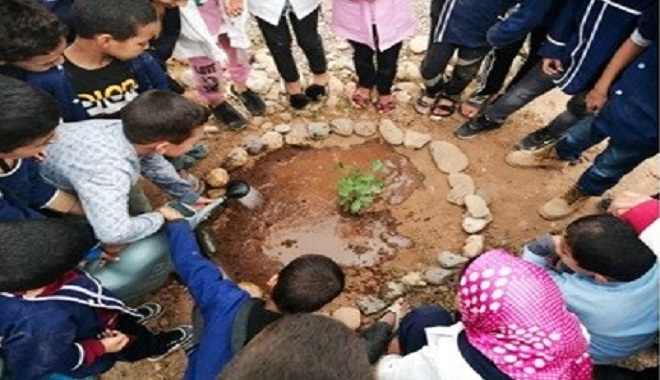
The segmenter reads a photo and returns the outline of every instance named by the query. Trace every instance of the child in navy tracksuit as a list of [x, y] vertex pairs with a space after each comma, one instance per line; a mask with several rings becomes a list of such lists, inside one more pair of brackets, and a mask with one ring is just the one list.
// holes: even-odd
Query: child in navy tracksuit
[[[431, 6], [431, 36], [428, 50], [421, 66], [421, 72], [425, 87], [423, 95], [416, 103], [415, 108], [419, 113], [426, 114], [430, 112], [432, 118], [439, 119], [450, 116], [454, 113], [461, 94], [476, 74], [483, 59], [492, 47], [500, 47], [524, 38], [529, 31], [541, 22], [551, 2], [543, 0], [525, 0], [521, 2], [518, 9], [514, 11], [505, 19], [501, 21], [500, 16], [508, 12], [518, 1], [440, 0], [433, 0]], [[449, 80], [444, 79], [446, 66], [456, 50], [458, 53], [458, 60]]]
[[192, 339], [190, 326], [184, 326], [165, 332], [154, 334], [141, 324], [155, 315], [145, 310], [132, 309], [126, 306], [92, 277], [76, 267], [86, 252], [95, 242], [79, 223], [65, 220], [49, 219], [0, 223], [0, 337], [2, 341], [2, 356], [12, 378], [24, 380], [43, 379], [58, 374], [76, 378], [98, 375], [109, 370], [116, 361], [135, 361], [150, 357], [154, 359], [180, 348]]
[[653, 39], [655, 35], [649, 35], [643, 25], [657, 19], [657, 0], [622, 0], [614, 1], [592, 0], [572, 0], [567, 2], [550, 28], [546, 42], [540, 49], [541, 64], [530, 70], [525, 77], [492, 104], [488, 106], [480, 116], [466, 123], [456, 130], [455, 134], [462, 138], [468, 138], [480, 133], [500, 128], [509, 116], [538, 97], [557, 87], [567, 94], [572, 95], [564, 111], [545, 126], [525, 136], [517, 145], [517, 149], [530, 150], [537, 150], [557, 141], [567, 129], [586, 117], [592, 116], [586, 108], [585, 97], [619, 46], [637, 28], [645, 40]]
[[[518, 151], [510, 153], [506, 158], [508, 164], [520, 167], [561, 167], [568, 161], [577, 160], [584, 151], [608, 138], [609, 142], [605, 150], [596, 157], [593, 163], [581, 176], [575, 185], [562, 194], [549, 201], [538, 210], [541, 216], [549, 220], [562, 218], [579, 209], [589, 197], [602, 195], [606, 191], [617, 184], [621, 178], [646, 159], [655, 156], [658, 152], [658, 44], [655, 38], [657, 31], [657, 18], [653, 18], [649, 23], [642, 24], [620, 48], [615, 55], [587, 99], [599, 110], [596, 117], [586, 119], [570, 128], [556, 144], [539, 151]], [[603, 91], [607, 98], [607, 103], [593, 101], [599, 91]], [[642, 36], [653, 36], [649, 40]]]

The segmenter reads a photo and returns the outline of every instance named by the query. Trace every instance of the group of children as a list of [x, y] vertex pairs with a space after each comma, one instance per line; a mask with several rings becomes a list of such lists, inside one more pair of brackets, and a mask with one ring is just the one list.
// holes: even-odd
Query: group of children
[[[136, 182], [141, 175], [180, 201], [198, 208], [212, 201], [202, 195], [203, 185], [186, 171], [208, 152], [199, 142], [211, 114], [234, 131], [247, 125], [247, 118], [227, 100], [231, 93], [252, 116], [265, 114], [265, 102], [246, 85], [251, 63], [246, 25], [250, 13], [254, 15], [280, 74], [289, 104], [299, 110], [327, 95], [329, 78], [323, 43], [318, 31], [321, 0], [153, 0], [7, 0], [0, 2], [0, 270], [0, 353], [13, 379], [80, 378], [102, 374], [117, 362], [156, 359], [187, 347], [186, 379], [320, 378], [376, 379], [589, 379], [612, 364], [655, 344], [658, 327], [658, 202], [632, 193], [614, 201], [609, 214], [583, 217], [572, 222], [561, 235], [546, 235], [525, 246], [521, 259], [501, 250], [490, 251], [469, 262], [461, 272], [457, 292], [458, 314], [430, 305], [409, 311], [406, 302], [398, 299], [375, 324], [357, 334], [315, 313], [344, 291], [344, 271], [328, 257], [307, 254], [294, 260], [273, 277], [268, 301], [253, 298], [202, 255], [190, 226], [178, 212], [166, 206], [154, 211]], [[571, 190], [540, 208], [543, 218], [558, 219], [576, 210], [588, 196], [600, 195], [641, 162], [658, 153], [656, 1], [536, 0], [490, 2], [464, 0], [431, 1], [431, 36], [421, 69], [425, 87], [414, 108], [439, 120], [457, 111], [472, 119], [454, 132], [462, 139], [500, 127], [510, 114], [556, 86], [572, 96], [565, 111], [548, 126], [527, 136], [505, 160], [517, 167], [558, 167], [609, 136], [609, 144]], [[106, 260], [117, 260], [122, 248], [165, 228], [175, 269], [197, 305], [193, 324], [154, 334], [143, 324], [163, 312], [154, 302], [131, 309], [78, 266], [90, 248], [100, 243]], [[377, 112], [387, 115], [397, 107], [392, 91], [402, 41], [415, 33], [416, 19], [410, 0], [334, 0], [332, 29], [352, 45], [358, 85], [349, 100], [357, 109], [371, 106], [375, 87]], [[197, 102], [182, 96], [182, 88], [167, 74], [165, 60], [172, 56], [185, 60], [194, 72]], [[503, 95], [494, 100], [524, 39], [530, 33], [533, 53]], [[291, 29], [308, 60], [312, 78], [304, 88], [291, 49]], [[485, 84], [461, 104], [461, 95], [487, 59]], [[445, 72], [454, 53], [459, 56], [450, 75]], [[541, 45], [538, 36], [548, 30], [548, 41]], [[225, 74], [232, 81], [226, 94]], [[399, 339], [389, 344], [396, 329]]]

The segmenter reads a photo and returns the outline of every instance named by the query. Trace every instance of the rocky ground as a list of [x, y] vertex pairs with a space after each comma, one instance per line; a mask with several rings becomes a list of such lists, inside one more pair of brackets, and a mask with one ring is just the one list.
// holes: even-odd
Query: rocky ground
[[[406, 43], [401, 55], [396, 94], [400, 106], [389, 118], [382, 118], [373, 110], [358, 111], [351, 108], [346, 98], [355, 87], [349, 45], [334, 37], [324, 21], [321, 26], [332, 76], [329, 99], [304, 111], [290, 111], [280, 93], [280, 88], [273, 62], [254, 27], [255, 63], [250, 85], [263, 94], [269, 105], [269, 115], [252, 119], [248, 129], [237, 133], [222, 130], [209, 134], [207, 141], [213, 153], [193, 171], [201, 177], [219, 167], [208, 179], [211, 184], [220, 186], [229, 176], [247, 178], [263, 192], [268, 205], [280, 204], [285, 213], [271, 206], [251, 211], [238, 208], [227, 211], [214, 225], [223, 250], [217, 260], [235, 278], [254, 282], [263, 288], [269, 275], [275, 272], [284, 260], [270, 255], [264, 244], [271, 244], [265, 226], [294, 215], [309, 225], [330, 218], [351, 231], [369, 230], [371, 223], [383, 223], [386, 232], [371, 240], [383, 240], [393, 253], [373, 264], [347, 263], [348, 286], [344, 295], [327, 307], [326, 312], [348, 315], [354, 320], [360, 316], [351, 308], [358, 307], [362, 313], [361, 322], [365, 323], [399, 295], [407, 294], [413, 304], [438, 303], [452, 307], [455, 269], [472, 256], [488, 248], [504, 247], [516, 252], [525, 241], [548, 231], [558, 231], [569, 221], [547, 222], [535, 212], [541, 204], [570, 186], [602, 147], [592, 149], [581, 162], [562, 171], [524, 170], [508, 167], [502, 159], [519, 138], [548, 121], [562, 110], [567, 97], [558, 92], [549, 93], [513, 116], [505, 128], [468, 141], [454, 139], [452, 131], [465, 120], [457, 115], [437, 123], [416, 114], [411, 103], [419, 92], [419, 65], [426, 42], [428, 11], [426, 2], [415, 0], [420, 22], [419, 35]], [[329, 155], [341, 155], [340, 150], [350, 152], [341, 159], [361, 164], [385, 155], [393, 163], [394, 172], [408, 164], [416, 172], [398, 178], [416, 178], [398, 200], [393, 196], [376, 206], [376, 210], [359, 221], [337, 215], [331, 187], [336, 179], [330, 171], [330, 165], [317, 156], [311, 156], [307, 148], [326, 149]], [[104, 379], [179, 379], [185, 365], [185, 355], [178, 353], [157, 363], [118, 364]], [[174, 280], [150, 298], [166, 305], [168, 312], [151, 326], [157, 329], [188, 323], [192, 304], [183, 286]], [[649, 193], [658, 192], [658, 166], [655, 158], [638, 168], [611, 192], [616, 194], [628, 189]], [[285, 205], [290, 200], [280, 195], [285, 192], [318, 196], [304, 198], [311, 205], [303, 206], [301, 202]], [[166, 198], [147, 184], [153, 203], [163, 202]], [[181, 74], [184, 83], [190, 79], [182, 66], [174, 62], [172, 70]], [[597, 200], [591, 200], [581, 214], [594, 212]], [[300, 51], [296, 50], [299, 66], [304, 69], [306, 63]], [[309, 171], [296, 171], [297, 164], [308, 167]], [[283, 187], [269, 188], [269, 183], [281, 183]], [[374, 148], [368, 144], [384, 144], [385, 148]], [[329, 20], [329, 5], [323, 12]], [[396, 180], [387, 185], [396, 187]]]

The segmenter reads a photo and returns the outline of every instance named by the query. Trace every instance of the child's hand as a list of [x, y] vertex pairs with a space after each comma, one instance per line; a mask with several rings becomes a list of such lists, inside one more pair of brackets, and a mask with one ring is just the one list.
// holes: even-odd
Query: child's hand
[[183, 219], [184, 217], [181, 213], [174, 209], [166, 206], [163, 206], [156, 211], [160, 213], [161, 213], [165, 219], [165, 220], [169, 221], [180, 220], [178, 219]]
[[104, 347], [106, 353], [113, 353], [121, 351], [130, 341], [128, 337], [124, 334], [119, 331], [115, 330], [106, 329], [103, 334], [104, 337], [100, 341]]
[[226, 5], [226, 11], [228, 16], [231, 17], [237, 17], [241, 15], [243, 11], [243, 0], [227, 0]]
[[212, 199], [204, 197], [199, 197], [191, 206], [197, 210], [199, 210], [201, 209], [208, 204], [213, 202], [216, 199]]
[[546, 58], [542, 59], [542, 69], [545, 74], [553, 76], [561, 73], [564, 71], [563, 66], [560, 60], [556, 59], [555, 59]]
[[124, 244], [102, 244], [102, 251], [101, 258], [107, 261], [118, 261], [119, 259], [118, 254], [128, 245]]
[[591, 113], [596, 114], [603, 108], [608, 99], [607, 90], [603, 90], [597, 87], [595, 87], [589, 91], [587, 95], [585, 100], [586, 104], [586, 110]]

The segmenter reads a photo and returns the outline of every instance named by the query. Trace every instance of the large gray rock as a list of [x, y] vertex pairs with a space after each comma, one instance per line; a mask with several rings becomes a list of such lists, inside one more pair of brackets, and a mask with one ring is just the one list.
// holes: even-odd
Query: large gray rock
[[223, 160], [220, 166], [228, 171], [231, 171], [241, 167], [248, 163], [249, 159], [248, 152], [242, 148], [238, 147], [231, 150], [228, 154]]
[[400, 81], [417, 81], [421, 79], [421, 75], [419, 67], [419, 64], [409, 61], [403, 61], [399, 63], [396, 76], [396, 79]]
[[376, 132], [377, 130], [376, 126], [373, 122], [367, 121], [362, 120], [355, 123], [354, 127], [354, 131], [356, 135], [363, 137], [369, 137], [373, 136]]
[[434, 285], [441, 285], [445, 283], [453, 277], [453, 272], [449, 270], [443, 268], [437, 267], [431, 267], [424, 270], [422, 274], [423, 280], [429, 284]]
[[440, 266], [447, 269], [452, 269], [463, 265], [469, 260], [462, 256], [453, 253], [448, 251], [444, 251], [439, 253], [437, 258]]
[[462, 226], [463, 230], [469, 234], [475, 234], [483, 231], [492, 220], [492, 217], [484, 218], [475, 218], [468, 216], [463, 219]]
[[388, 119], [382, 119], [379, 125], [379, 130], [384, 140], [390, 144], [395, 145], [399, 145], [403, 144], [404, 138], [404, 132], [399, 128], [396, 125], [392, 120]]
[[330, 125], [331, 127], [331, 131], [336, 134], [343, 136], [349, 136], [353, 134], [354, 128], [354, 124], [352, 120], [347, 118], [338, 118], [340, 119], [335, 119], [331, 121]]
[[465, 197], [474, 193], [475, 191], [475, 184], [472, 178], [468, 175], [464, 173], [460, 172], [455, 172], [449, 174], [447, 178], [451, 189], [447, 195], [446, 198], [448, 202], [461, 206], [465, 204]]
[[414, 272], [410, 272], [403, 276], [400, 280], [402, 283], [408, 287], [422, 287], [427, 285], [422, 276], [422, 273], [417, 271], [412, 271]]
[[263, 94], [268, 93], [272, 86], [274, 82], [268, 75], [265, 71], [257, 70], [252, 70], [246, 84], [249, 88], [258, 93]]
[[427, 35], [420, 35], [415, 37], [414, 37], [410, 40], [409, 44], [409, 48], [411, 52], [415, 54], [419, 54], [424, 53], [427, 49], [428, 48], [429, 36]]
[[423, 148], [430, 140], [431, 136], [430, 134], [422, 133], [407, 129], [405, 132], [404, 142], [404, 146], [408, 148], [419, 149]]
[[311, 139], [316, 140], [322, 140], [328, 137], [330, 133], [330, 126], [325, 122], [311, 122], [308, 126], [308, 134]]
[[432, 141], [429, 146], [430, 152], [439, 170], [445, 173], [450, 173], [463, 171], [468, 166], [469, 161], [466, 155], [456, 146], [446, 141]]
[[361, 312], [365, 315], [371, 315], [379, 312], [385, 309], [388, 305], [383, 300], [375, 296], [371, 295], [362, 295], [357, 298], [356, 303]]
[[464, 245], [462, 249], [462, 252], [465, 257], [471, 258], [475, 257], [479, 255], [483, 252], [484, 246], [484, 235], [470, 235], [466, 240]]
[[257, 155], [265, 150], [266, 146], [262, 140], [259, 136], [246, 136], [242, 141], [241, 146], [251, 155]]
[[220, 188], [226, 185], [229, 181], [230, 177], [226, 170], [221, 168], [215, 168], [207, 173], [204, 179], [206, 183], [210, 186], [214, 188]]
[[488, 218], [491, 214], [486, 202], [480, 197], [474, 194], [465, 196], [465, 204], [469, 214], [474, 218]]
[[380, 297], [387, 301], [392, 301], [396, 299], [405, 295], [406, 293], [406, 287], [401, 281], [393, 280], [394, 281], [389, 281], [382, 285], [380, 292]]
[[284, 143], [283, 138], [281, 134], [275, 131], [270, 131], [262, 135], [261, 139], [266, 146], [267, 150], [271, 151], [279, 149], [283, 147]]
[[289, 124], [279, 124], [273, 127], [273, 129], [274, 131], [283, 135], [287, 134], [287, 133], [291, 132], [292, 128]]

